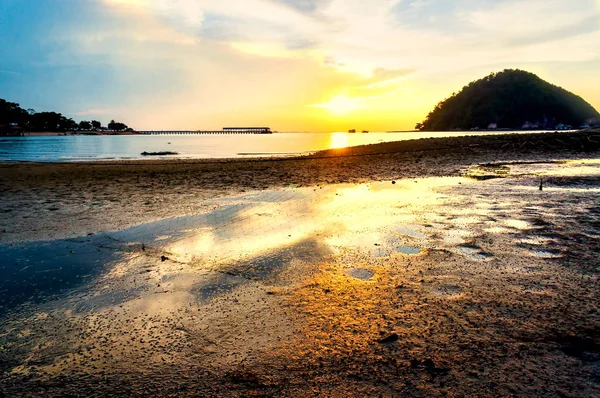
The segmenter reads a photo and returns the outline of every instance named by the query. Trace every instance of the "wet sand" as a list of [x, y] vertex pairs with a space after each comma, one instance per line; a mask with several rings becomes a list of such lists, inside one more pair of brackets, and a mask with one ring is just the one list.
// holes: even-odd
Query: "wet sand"
[[309, 157], [278, 159], [200, 161], [196, 160], [150, 160], [146, 161], [61, 164], [0, 164], [0, 243], [9, 243], [80, 236], [101, 231], [121, 229], [140, 223], [206, 211], [202, 204], [207, 199], [234, 195], [246, 192], [295, 186], [312, 186], [336, 183], [357, 183], [371, 181], [430, 176], [459, 176], [466, 166], [497, 161], [522, 161], [578, 158], [596, 153], [600, 148], [600, 131], [592, 131], [582, 133], [536, 134], [427, 139], [373, 145], [321, 152]]
[[[153, 183], [166, 194], [168, 181], [189, 187], [197, 195], [176, 203], [176, 196], [164, 198], [171, 215], [186, 216], [75, 239], [2, 246], [17, 263], [0, 267], [0, 273], [10, 273], [14, 279], [0, 283], [0, 291], [27, 287], [34, 292], [4, 302], [0, 330], [0, 392], [8, 396], [390, 396], [545, 396], [592, 397], [600, 395], [600, 328], [598, 268], [600, 261], [600, 230], [597, 198], [600, 191], [600, 164], [596, 136], [577, 136], [563, 150], [547, 153], [551, 140], [482, 147], [462, 146], [451, 151], [420, 142], [416, 147], [377, 146], [348, 151], [345, 158], [320, 153], [313, 159], [291, 159], [279, 161], [156, 163], [129, 165], [60, 165], [19, 167], [21, 192], [36, 188], [29, 198], [44, 198], [70, 182], [74, 195], [92, 192], [85, 184], [98, 183], [91, 199], [96, 200], [111, 188], [118, 199], [128, 185]], [[101, 221], [101, 213], [129, 225], [163, 216], [128, 214], [140, 200], [156, 200], [150, 188], [131, 187], [129, 201], [118, 209], [108, 207], [65, 222], [95, 232], [116, 227], [113, 220]], [[14, 233], [12, 240], [65, 237], [46, 226], [36, 235]], [[78, 202], [74, 197], [60, 199], [61, 210]], [[227, 184], [213, 179], [217, 174], [234, 179]], [[237, 184], [232, 170], [245, 176]], [[68, 289], [50, 289], [64, 283], [68, 282]], [[286, 172], [290, 181], [277, 181]], [[379, 154], [354, 156], [359, 151]], [[34, 208], [40, 221], [45, 213]], [[199, 187], [212, 183], [211, 191]]]

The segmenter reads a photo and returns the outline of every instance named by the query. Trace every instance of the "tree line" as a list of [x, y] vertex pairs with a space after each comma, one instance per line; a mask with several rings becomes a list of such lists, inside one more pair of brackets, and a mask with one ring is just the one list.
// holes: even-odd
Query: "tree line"
[[[59, 113], [55, 112], [37, 112], [33, 109], [24, 109], [17, 103], [10, 102], [0, 98], [0, 128], [7, 128], [16, 127], [28, 131], [37, 131], [50, 132], [61, 131], [84, 130], [99, 130], [104, 129], [101, 122], [96, 120], [83, 120], [78, 122]], [[106, 129], [114, 131], [134, 131], [123, 123], [112, 120], [107, 124]]]

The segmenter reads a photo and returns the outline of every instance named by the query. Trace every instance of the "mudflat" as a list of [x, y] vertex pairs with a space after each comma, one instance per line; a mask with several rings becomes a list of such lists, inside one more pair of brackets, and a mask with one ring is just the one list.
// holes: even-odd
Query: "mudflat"
[[308, 158], [214, 162], [182, 161], [97, 164], [2, 165], [3, 211], [7, 218], [1, 252], [11, 261], [0, 265], [0, 392], [8, 396], [310, 396], [355, 397], [372, 396], [539, 396], [594, 397], [600, 395], [600, 322], [599, 301], [600, 228], [597, 199], [600, 188], [600, 133], [587, 132], [524, 136], [475, 137], [386, 144], [320, 153]]
[[204, 211], [202, 203], [208, 199], [267, 189], [322, 185], [336, 183], [358, 183], [370, 181], [432, 176], [459, 176], [467, 166], [493, 162], [581, 158], [597, 152], [600, 147], [600, 133], [597, 129], [582, 132], [425, 139], [372, 145], [320, 152], [306, 157], [272, 159], [174, 160], [160, 160], [83, 163], [36, 163], [0, 164], [0, 242], [16, 242], [77, 236], [100, 231], [120, 229], [137, 224], [177, 216], [195, 214]]

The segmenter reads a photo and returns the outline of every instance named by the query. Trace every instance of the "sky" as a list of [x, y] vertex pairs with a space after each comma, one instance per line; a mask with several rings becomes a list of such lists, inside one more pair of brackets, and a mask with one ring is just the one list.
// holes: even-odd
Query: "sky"
[[171, 0], [0, 0], [0, 97], [38, 111], [58, 111], [78, 121], [96, 119], [106, 123], [114, 118], [139, 130], [178, 129], [219, 129], [226, 126], [268, 126], [277, 131], [331, 132], [352, 129], [378, 131], [413, 129], [438, 103], [472, 81], [507, 68], [522, 68], [578, 94], [600, 110], [600, 0]]

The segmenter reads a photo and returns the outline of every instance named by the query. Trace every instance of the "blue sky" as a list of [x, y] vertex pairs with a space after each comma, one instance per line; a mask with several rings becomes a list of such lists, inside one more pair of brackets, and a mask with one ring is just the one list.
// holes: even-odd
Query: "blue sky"
[[412, 128], [435, 104], [470, 81], [505, 68], [525, 68], [580, 95], [600, 109], [600, 30], [600, 2], [593, 0], [369, 0], [121, 0], [0, 0], [0, 96], [30, 109], [59, 111], [78, 120], [95, 118], [105, 122], [115, 117], [137, 128], [219, 128], [227, 124], [270, 125], [279, 130], [308, 131], [332, 131], [357, 126], [373, 130]]

